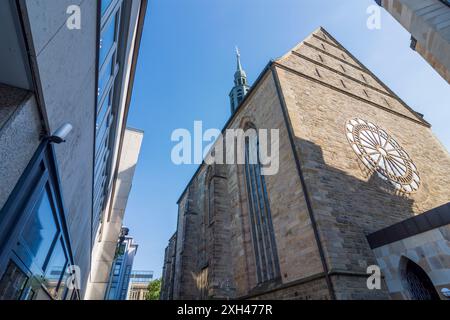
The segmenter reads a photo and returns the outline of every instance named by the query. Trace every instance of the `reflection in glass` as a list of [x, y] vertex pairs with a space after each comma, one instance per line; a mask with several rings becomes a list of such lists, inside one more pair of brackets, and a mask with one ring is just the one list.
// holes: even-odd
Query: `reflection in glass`
[[109, 107], [111, 103], [111, 89], [109, 93], [108, 92], [108, 97], [105, 99], [100, 107], [97, 117], [97, 128], [99, 127], [106, 114], [106, 113], [109, 109]]
[[46, 272], [44, 282], [50, 294], [55, 298], [60, 298], [64, 291], [65, 287], [65, 281], [68, 276], [66, 270], [68, 261], [61, 241], [58, 241], [55, 246], [53, 253]]
[[34, 258], [35, 262], [39, 267], [43, 268], [52, 244], [58, 231], [53, 212], [47, 192], [44, 192], [43, 197], [28, 221], [22, 235], [28, 247]]
[[0, 300], [18, 300], [21, 295], [28, 278], [24, 272], [12, 261], [10, 261], [8, 266], [0, 282]]
[[99, 64], [100, 68], [103, 64], [106, 58], [114, 43], [115, 39], [116, 16], [115, 16], [110, 19], [110, 20], [101, 35], [100, 44]]
[[112, 59], [110, 59], [108, 63], [104, 72], [100, 75], [98, 83], [98, 101], [101, 101], [101, 97], [102, 98], [107, 85], [113, 73], [113, 68]]
[[112, 0], [101, 0], [101, 12], [102, 16], [104, 15], [111, 4]]

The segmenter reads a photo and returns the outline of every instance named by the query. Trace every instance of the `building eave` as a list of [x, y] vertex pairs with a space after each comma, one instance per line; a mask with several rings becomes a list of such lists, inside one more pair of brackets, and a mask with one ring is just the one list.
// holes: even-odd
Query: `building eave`
[[[136, 37], [133, 50], [133, 55], [131, 63], [130, 76], [128, 85], [127, 90], [127, 94], [124, 113], [123, 120], [124, 125], [122, 127], [119, 140], [118, 153], [118, 158], [122, 154], [123, 144], [125, 133], [127, 129], [138, 131], [137, 129], [127, 128], [126, 124], [127, 122], [130, 107], [134, 84], [136, 71], [143, 31], [146, 14], [148, 5], [148, 0], [141, 0], [141, 3], [138, 20], [137, 24]], [[113, 195], [115, 194], [119, 165], [117, 165], [115, 169], [113, 182], [111, 190]]]

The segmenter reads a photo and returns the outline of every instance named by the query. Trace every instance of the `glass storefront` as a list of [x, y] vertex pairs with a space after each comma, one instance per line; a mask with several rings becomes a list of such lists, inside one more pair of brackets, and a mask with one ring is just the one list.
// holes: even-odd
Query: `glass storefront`
[[[70, 249], [70, 245], [64, 231], [66, 229], [65, 218], [59, 191], [59, 183], [54, 164], [52, 146], [43, 141], [37, 152], [16, 188], [1, 213], [0, 231], [8, 234], [0, 240], [2, 250], [0, 254], [0, 300], [58, 300], [71, 299], [78, 294], [72, 285], [68, 283], [72, 278], [68, 271], [68, 267], [74, 264]], [[29, 192], [20, 192], [25, 189]]]

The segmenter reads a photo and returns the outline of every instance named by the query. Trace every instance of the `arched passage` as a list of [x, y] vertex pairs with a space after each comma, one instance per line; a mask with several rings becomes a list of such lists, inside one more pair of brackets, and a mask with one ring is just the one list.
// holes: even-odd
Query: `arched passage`
[[405, 288], [408, 292], [410, 299], [415, 300], [440, 300], [439, 294], [437, 292], [431, 280], [423, 269], [417, 264], [411, 260], [407, 258], [403, 258], [402, 265], [402, 277], [403, 283]]

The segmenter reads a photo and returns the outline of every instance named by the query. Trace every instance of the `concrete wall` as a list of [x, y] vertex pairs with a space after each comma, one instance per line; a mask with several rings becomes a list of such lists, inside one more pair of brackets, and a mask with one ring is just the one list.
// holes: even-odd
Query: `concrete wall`
[[0, 182], [0, 209], [4, 206], [10, 195], [35, 152], [40, 142], [40, 134], [42, 129], [40, 117], [35, 98], [30, 92], [0, 84]]
[[450, 83], [450, 7], [446, 5], [438, 0], [383, 0], [381, 2], [384, 8], [408, 30], [417, 41], [416, 51], [423, 56], [423, 57], [446, 81]]
[[[290, 53], [279, 61], [281, 67], [277, 68], [293, 131], [298, 154], [302, 166], [330, 272], [347, 274], [332, 277], [337, 299], [387, 298], [387, 291], [369, 291], [366, 286], [366, 266], [377, 263], [365, 236], [370, 233], [402, 220], [450, 202], [450, 156], [434, 135], [426, 123], [404, 104], [328, 34], [322, 30], [318, 30]], [[361, 118], [376, 124], [393, 136], [406, 151], [417, 168], [421, 179], [421, 184], [417, 192], [408, 194], [399, 193], [394, 188], [365, 167], [352, 149], [346, 137], [346, 123], [353, 118]], [[356, 74], [364, 74], [365, 81], [361, 80]]]
[[[61, 182], [62, 193], [66, 210], [66, 215], [75, 261], [81, 267], [82, 287], [82, 295], [84, 290], [90, 267], [92, 202], [94, 130], [94, 120], [96, 93], [95, 77], [96, 73], [97, 21], [97, 1], [65, 0], [58, 1], [36, 0], [25, 0], [21, 7], [25, 20], [28, 37], [32, 41], [30, 54], [35, 73], [38, 80], [40, 103], [47, 125], [52, 133], [67, 121], [73, 125], [73, 130], [65, 143], [54, 147], [56, 155]], [[66, 27], [67, 7], [73, 4], [81, 6], [82, 20], [81, 30], [70, 30]]]

